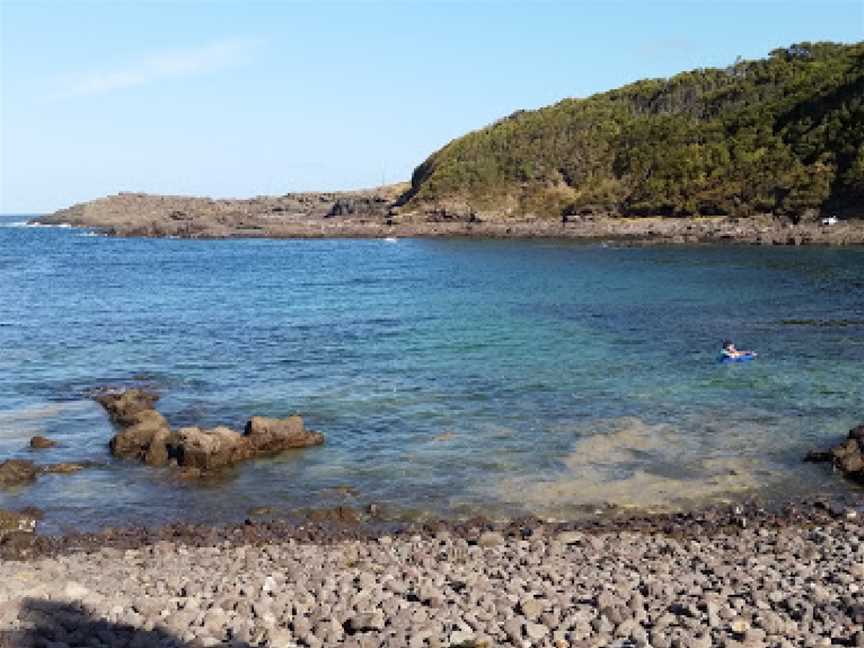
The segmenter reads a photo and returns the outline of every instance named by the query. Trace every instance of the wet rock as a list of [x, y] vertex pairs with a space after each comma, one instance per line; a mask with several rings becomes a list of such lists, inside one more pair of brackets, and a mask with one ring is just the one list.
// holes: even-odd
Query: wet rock
[[88, 467], [89, 463], [79, 463], [65, 462], [63, 463], [51, 464], [39, 467], [39, 472], [47, 474], [72, 474], [80, 471]]
[[291, 448], [300, 448], [323, 444], [324, 436], [320, 433], [306, 430], [301, 416], [293, 416], [283, 419], [255, 416], [247, 424], [243, 434], [223, 426], [207, 429], [191, 426], [181, 428], [173, 432], [165, 418], [152, 407], [159, 397], [154, 392], [138, 389], [131, 389], [124, 392], [99, 394], [94, 398], [102, 404], [112, 421], [121, 428], [108, 444], [115, 457], [138, 460], [152, 466], [163, 466], [175, 460], [181, 469], [180, 478], [196, 477], [259, 456], [275, 454]]
[[[18, 560], [28, 557], [35, 540], [35, 533], [38, 521], [42, 516], [42, 512], [38, 509], [26, 509], [19, 511], [9, 511], [0, 509], [0, 559], [13, 559]], [[2, 587], [0, 587], [0, 601], [2, 601]]]
[[249, 441], [257, 454], [274, 454], [290, 448], [300, 448], [323, 444], [324, 436], [320, 433], [306, 430], [302, 417], [296, 415], [281, 419], [259, 416], [254, 416], [246, 423], [244, 435]]
[[32, 461], [12, 459], [0, 463], [0, 487], [7, 487], [14, 486], [30, 482], [36, 479], [39, 471]]
[[210, 429], [203, 429], [196, 427], [187, 427], [181, 428], [174, 433], [171, 443], [178, 464], [182, 467], [194, 468], [204, 471], [210, 471], [222, 468], [253, 457], [255, 453], [252, 444], [237, 432], [223, 426]]
[[[126, 427], [116, 434], [109, 443], [112, 454], [117, 457], [145, 461], [150, 453], [152, 458], [162, 459], [158, 449], [158, 443], [164, 446], [165, 463], [167, 460], [167, 441], [170, 436], [170, 429], [166, 420], [160, 413], [152, 409], [144, 409], [128, 415], [124, 419]], [[151, 455], [151, 444], [157, 443], [157, 447]]]
[[38, 520], [41, 516], [41, 511], [34, 509], [18, 511], [9, 511], [0, 509], [0, 538], [11, 532], [22, 532], [31, 533], [35, 532]]
[[39, 435], [35, 435], [30, 440], [30, 447], [34, 449], [48, 449], [56, 446], [58, 444], [54, 441], [46, 437]]
[[135, 415], [146, 410], [153, 410], [155, 404], [159, 399], [159, 395], [152, 391], [144, 389], [135, 388], [117, 392], [103, 392], [95, 394], [94, 399], [101, 404], [108, 414], [112, 421], [122, 426], [127, 427], [135, 423]]
[[864, 425], [860, 425], [850, 430], [846, 440], [827, 451], [812, 450], [805, 456], [805, 461], [816, 462], [830, 462], [848, 478], [864, 482]]
[[327, 523], [325, 522], [353, 525], [359, 524], [361, 520], [360, 515], [353, 508], [345, 506], [338, 506], [330, 508], [315, 509], [308, 512], [306, 516], [310, 522], [321, 523]]

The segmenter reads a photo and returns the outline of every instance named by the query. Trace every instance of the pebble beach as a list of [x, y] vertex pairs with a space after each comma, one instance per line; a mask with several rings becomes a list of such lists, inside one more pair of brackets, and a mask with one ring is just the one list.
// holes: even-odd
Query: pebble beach
[[534, 522], [496, 527], [482, 522], [371, 534], [348, 530], [325, 537], [299, 525], [291, 535], [278, 528], [248, 526], [183, 536], [176, 531], [146, 534], [135, 541], [128, 536], [79, 537], [53, 543], [40, 539], [30, 560], [0, 563], [0, 646], [6, 647], [133, 647], [217, 646], [286, 648], [296, 646], [573, 646], [710, 647], [864, 646], [864, 529], [855, 510], [809, 510], [805, 515], [777, 517], [735, 508], [726, 515], [690, 516], [578, 528]]

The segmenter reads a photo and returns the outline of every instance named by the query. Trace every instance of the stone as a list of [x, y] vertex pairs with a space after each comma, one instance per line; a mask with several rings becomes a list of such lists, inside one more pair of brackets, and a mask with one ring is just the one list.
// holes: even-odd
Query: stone
[[374, 611], [372, 612], [362, 613], [354, 616], [350, 619], [349, 624], [350, 628], [355, 632], [374, 631], [384, 630], [385, 622], [384, 614], [380, 611]]
[[124, 427], [133, 426], [135, 415], [146, 410], [152, 410], [159, 397], [157, 393], [147, 389], [133, 388], [119, 392], [105, 391], [96, 394], [94, 398], [106, 411], [113, 422]]
[[57, 446], [57, 442], [53, 440], [46, 437], [40, 435], [36, 435], [31, 438], [29, 444], [31, 448], [36, 449], [48, 449]]
[[301, 448], [324, 444], [323, 434], [306, 430], [302, 417], [295, 415], [282, 419], [259, 416], [253, 416], [245, 426], [244, 435], [249, 441], [257, 454], [261, 455], [278, 453], [290, 448]]
[[529, 639], [533, 642], [538, 642], [545, 638], [549, 632], [549, 628], [542, 624], [532, 622], [528, 622], [525, 626], [526, 633]]
[[39, 467], [39, 473], [50, 474], [72, 474], [80, 471], [91, 465], [89, 462], [76, 463], [68, 462], [64, 462], [64, 463], [50, 464]]
[[561, 543], [566, 545], [577, 544], [583, 540], [584, 536], [581, 532], [575, 531], [563, 531], [557, 535], [557, 540]]
[[208, 471], [225, 467], [254, 456], [254, 451], [250, 443], [235, 431], [223, 426], [219, 426], [211, 429], [203, 429], [196, 427], [184, 427], [177, 430], [172, 438], [171, 444], [178, 463], [181, 467], [194, 468], [204, 471]]
[[539, 618], [544, 609], [544, 605], [539, 601], [531, 596], [530, 598], [526, 598], [520, 601], [520, 608], [522, 613], [528, 620], [533, 621]]
[[164, 439], [171, 433], [167, 422], [163, 416], [155, 410], [150, 409], [138, 411], [123, 419], [129, 423], [110, 440], [109, 446], [112, 453], [115, 457], [134, 459], [142, 461], [146, 458], [152, 442], [156, 439]]
[[482, 547], [489, 548], [504, 544], [504, 538], [502, 534], [497, 532], [486, 532], [481, 534], [478, 540], [478, 544]]
[[0, 487], [9, 487], [24, 484], [35, 480], [39, 471], [32, 461], [15, 459], [10, 459], [0, 463]]

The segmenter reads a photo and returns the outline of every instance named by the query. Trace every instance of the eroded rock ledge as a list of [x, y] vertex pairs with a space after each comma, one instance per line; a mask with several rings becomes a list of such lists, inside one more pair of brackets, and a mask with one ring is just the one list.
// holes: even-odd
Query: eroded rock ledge
[[153, 392], [141, 389], [130, 389], [120, 392], [103, 392], [94, 397], [105, 409], [112, 421], [120, 429], [108, 444], [115, 457], [138, 460], [152, 466], [176, 465], [182, 469], [184, 476], [199, 476], [252, 458], [274, 455], [286, 450], [324, 444], [323, 434], [305, 429], [302, 417], [295, 415], [282, 419], [254, 416], [248, 421], [242, 433], [223, 426], [207, 429], [191, 426], [172, 430], [164, 416], [153, 407], [160, 397]]

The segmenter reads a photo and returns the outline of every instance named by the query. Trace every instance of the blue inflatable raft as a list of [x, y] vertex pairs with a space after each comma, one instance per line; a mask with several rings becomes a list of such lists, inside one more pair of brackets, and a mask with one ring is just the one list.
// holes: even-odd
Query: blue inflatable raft
[[745, 354], [735, 357], [725, 356], [721, 354], [719, 358], [719, 361], [724, 364], [731, 363], [747, 362], [755, 359], [755, 356], [751, 354]]

